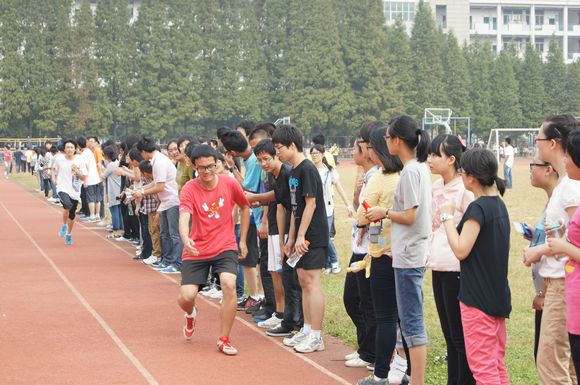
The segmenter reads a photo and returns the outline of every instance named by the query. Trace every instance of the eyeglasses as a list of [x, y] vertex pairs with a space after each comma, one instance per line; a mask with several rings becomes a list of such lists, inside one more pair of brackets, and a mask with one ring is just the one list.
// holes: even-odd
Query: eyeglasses
[[373, 146], [369, 145], [367, 145], [367, 149], [373, 149]]
[[323, 153], [313, 151], [312, 153], [311, 151], [311, 155], [313, 156], [316, 155], [320, 155]]
[[547, 163], [531, 163], [529, 164], [530, 170], [532, 170], [534, 166], [541, 167], [550, 167], [551, 165]]
[[215, 170], [215, 169], [217, 165], [215, 163], [207, 166], [198, 166], [196, 167], [198, 172], [202, 173], [207, 171], [211, 171]]
[[276, 145], [274, 146], [277, 151], [278, 151], [282, 148], [287, 146], [281, 145]]
[[534, 143], [536, 143], [540, 141], [550, 141], [553, 139], [545, 138], [535, 138], [534, 141]]
[[269, 157], [261, 157], [263, 158], [258, 158], [259, 163], [262, 164], [268, 164], [273, 161], [273, 158]]

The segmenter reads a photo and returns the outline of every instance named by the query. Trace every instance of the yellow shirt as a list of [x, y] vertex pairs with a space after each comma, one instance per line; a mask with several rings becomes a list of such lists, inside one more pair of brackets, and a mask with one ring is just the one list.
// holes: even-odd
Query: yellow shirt
[[[365, 194], [363, 200], [367, 202], [370, 207], [379, 206], [386, 209], [392, 207], [393, 203], [394, 195], [399, 178], [398, 173], [390, 174], [383, 174], [382, 169], [371, 177], [366, 187]], [[385, 254], [390, 254], [391, 248], [390, 234], [391, 222], [387, 219], [383, 219], [382, 226], [381, 238], [378, 243], [369, 243], [369, 254], [374, 257], [379, 257]], [[368, 224], [368, 220], [364, 216], [365, 210], [361, 202], [358, 208], [357, 215], [359, 224]], [[370, 224], [372, 226], [377, 224]]]

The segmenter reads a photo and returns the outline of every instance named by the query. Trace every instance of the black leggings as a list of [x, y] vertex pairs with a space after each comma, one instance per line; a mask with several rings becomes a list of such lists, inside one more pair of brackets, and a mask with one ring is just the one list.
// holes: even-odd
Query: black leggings
[[43, 179], [43, 188], [45, 196], [46, 197], [48, 197], [50, 189], [51, 189], [50, 183], [50, 179], [46, 178], [48, 179]]
[[570, 334], [569, 332], [569, 338], [572, 357], [576, 373], [577, 379], [580, 383], [580, 335]]

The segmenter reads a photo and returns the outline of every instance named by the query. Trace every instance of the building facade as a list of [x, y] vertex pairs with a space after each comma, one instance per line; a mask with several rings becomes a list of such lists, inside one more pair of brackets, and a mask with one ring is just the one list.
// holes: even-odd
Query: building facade
[[[567, 63], [580, 59], [580, 0], [513, 0], [509, 1], [497, 0], [432, 0], [427, 2], [431, 7], [437, 23], [445, 32], [453, 31], [460, 43], [474, 41], [489, 41], [495, 55], [510, 44], [514, 44], [517, 50], [522, 54], [529, 42], [546, 57], [550, 41], [553, 37], [557, 40]], [[393, 23], [397, 17], [402, 17], [409, 29], [411, 28], [418, 1], [413, 0], [399, 1], [383, 0], [384, 11], [387, 24]]]

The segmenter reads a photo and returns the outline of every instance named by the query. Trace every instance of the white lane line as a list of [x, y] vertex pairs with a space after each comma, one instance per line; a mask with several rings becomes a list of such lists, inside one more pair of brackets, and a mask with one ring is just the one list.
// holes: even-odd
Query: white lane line
[[86, 309], [96, 320], [123, 353], [142, 375], [150, 385], [160, 385], [152, 375], [141, 363], [107, 323], [79, 292], [71, 282], [52, 260], [37, 243], [29, 233], [25, 230], [21, 224], [0, 200], [0, 205], [17, 226], [26, 236], [69, 289], [77, 298]]
[[[310, 359], [304, 354], [295, 353], [293, 349], [285, 346], [285, 345], [272, 337], [266, 335], [263, 329], [259, 328], [240, 317], [236, 316], [237, 320], [263, 338], [297, 357], [318, 370], [322, 373], [337, 381], [339, 383], [345, 385], [351, 385], [351, 382], [338, 375], [314, 361]], [[123, 248], [116, 242], [104, 238], [96, 231], [89, 228], [84, 224], [80, 222], [85, 230], [94, 234], [129, 256], [134, 257], [131, 253]], [[197, 298], [201, 298], [206, 303], [219, 310], [220, 306], [198, 294]], [[163, 274], [158, 272], [162, 277], [179, 286], [180, 282], [174, 279], [169, 275]], [[35, 198], [50, 207], [56, 210], [57, 208], [51, 205], [34, 195]]]

